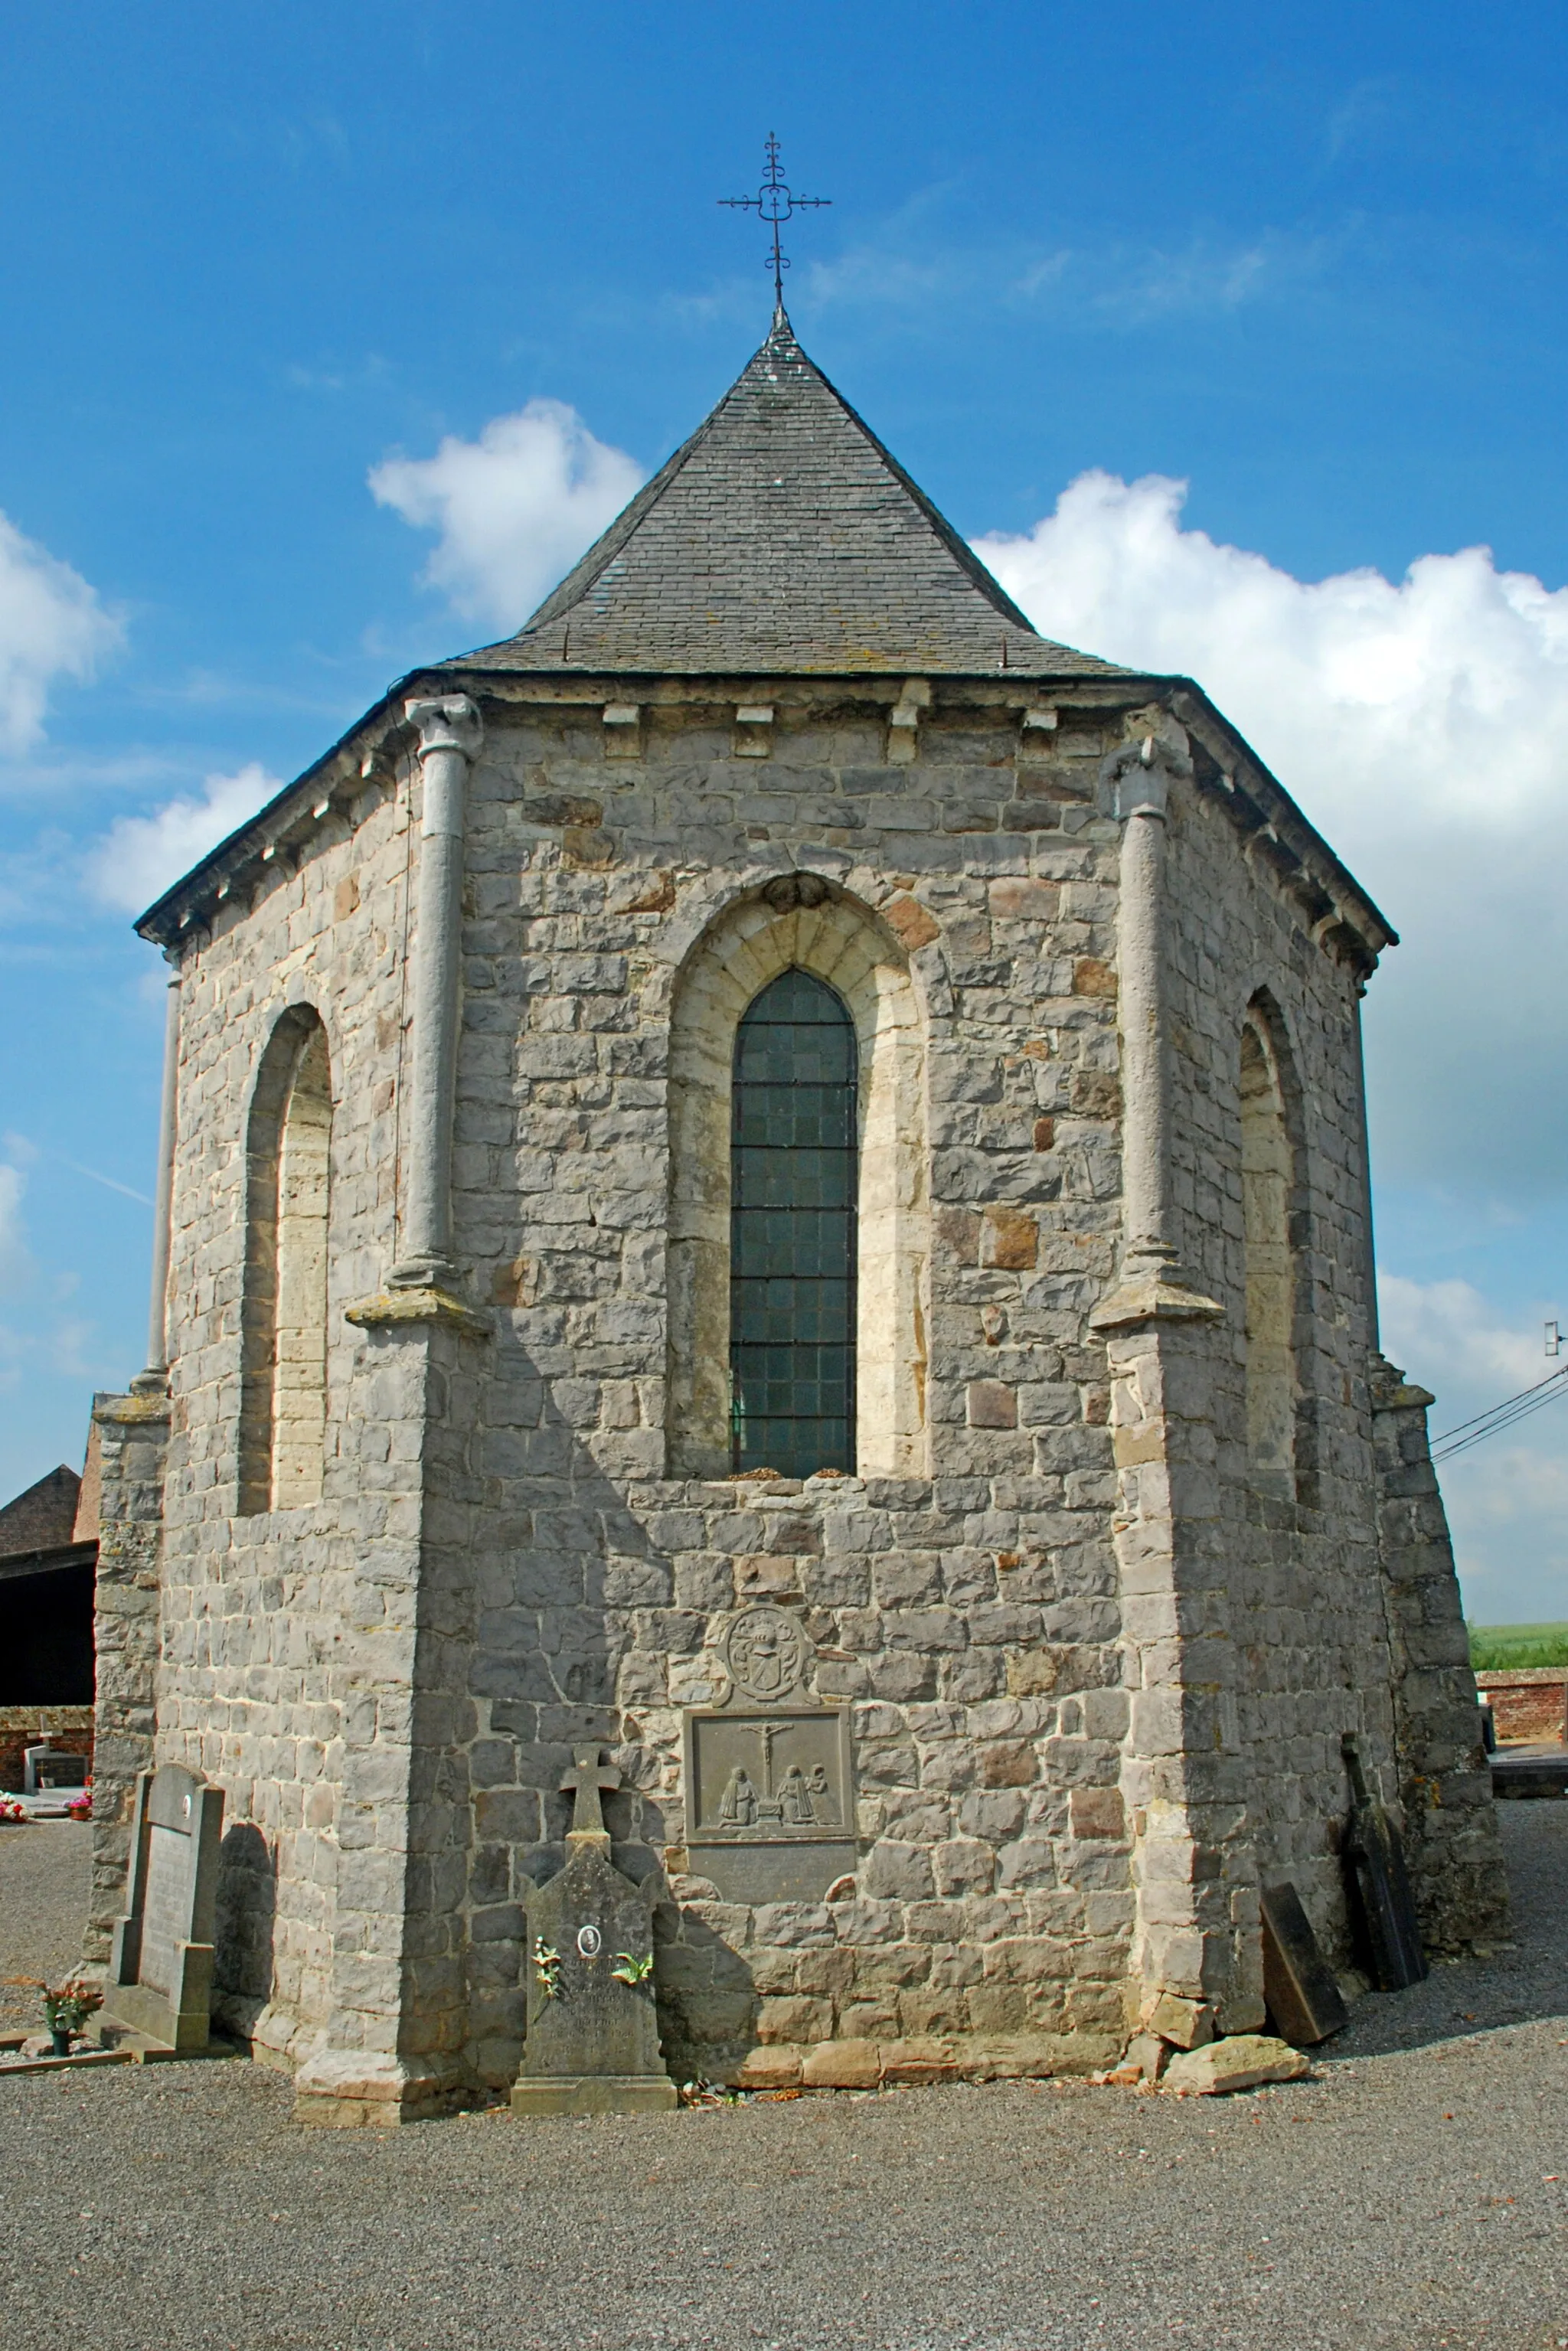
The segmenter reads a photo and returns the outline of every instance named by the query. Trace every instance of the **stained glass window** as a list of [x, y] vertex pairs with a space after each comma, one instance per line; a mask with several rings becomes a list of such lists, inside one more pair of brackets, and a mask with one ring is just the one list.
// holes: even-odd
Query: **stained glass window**
[[798, 968], [782, 974], [752, 1002], [737, 1032], [732, 1103], [731, 1339], [733, 1458], [737, 1469], [765, 1467], [801, 1478], [823, 1468], [854, 1468], [855, 1238], [857, 1197], [856, 1039], [847, 1008], [829, 987]]

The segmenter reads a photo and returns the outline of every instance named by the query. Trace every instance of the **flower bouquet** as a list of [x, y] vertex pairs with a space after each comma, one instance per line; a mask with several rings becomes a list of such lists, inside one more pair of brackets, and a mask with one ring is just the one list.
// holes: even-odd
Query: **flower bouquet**
[[13, 1797], [0, 1797], [0, 1823], [25, 1823], [28, 1817], [26, 1808]]
[[69, 2055], [72, 2034], [79, 2034], [88, 2018], [102, 2006], [102, 1992], [97, 1986], [80, 1978], [71, 1978], [54, 1989], [41, 1984], [46, 2020], [52, 2037], [54, 2055]]

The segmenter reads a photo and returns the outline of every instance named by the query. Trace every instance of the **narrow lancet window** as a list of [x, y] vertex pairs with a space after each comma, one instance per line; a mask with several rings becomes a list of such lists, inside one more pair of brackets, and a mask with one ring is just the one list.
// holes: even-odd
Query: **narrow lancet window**
[[1246, 1394], [1248, 1451], [1251, 1483], [1284, 1500], [1293, 1496], [1295, 1383], [1293, 1353], [1294, 1276], [1290, 1226], [1293, 1158], [1278, 1072], [1269, 1041], [1250, 1020], [1242, 1029], [1240, 1065], [1243, 1216], [1246, 1288]]
[[731, 1291], [732, 1458], [736, 1469], [767, 1467], [789, 1477], [854, 1468], [857, 1178], [856, 1035], [849, 1012], [834, 990], [797, 967], [783, 972], [755, 999], [738, 1026], [734, 1063], [731, 1155]]
[[253, 1102], [248, 1144], [246, 1290], [244, 1306], [239, 1509], [244, 1513], [298, 1507], [321, 1499], [326, 1443], [329, 1200], [332, 1106], [327, 1036], [316, 1014], [301, 1007], [284, 1016], [268, 1044]]

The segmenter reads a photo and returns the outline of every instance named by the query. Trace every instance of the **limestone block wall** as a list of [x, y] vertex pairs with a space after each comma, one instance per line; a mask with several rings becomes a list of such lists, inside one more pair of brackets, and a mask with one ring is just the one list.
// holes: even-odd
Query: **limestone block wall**
[[93, 1418], [99, 1453], [99, 1549], [95, 1590], [96, 1672], [91, 1893], [83, 1958], [94, 1967], [107, 1961], [114, 1925], [123, 1913], [136, 1776], [152, 1761], [155, 1728], [166, 1451], [171, 1413], [163, 1396], [101, 1394], [94, 1397]]
[[[1116, 1272], [1120, 1224], [1115, 823], [1099, 801], [1098, 766], [1130, 720], [1113, 684], [1076, 690], [1053, 729], [1022, 730], [1013, 688], [945, 685], [923, 711], [914, 758], [887, 764], [886, 695], [775, 684], [765, 742], [736, 752], [740, 680], [704, 700], [662, 686], [607, 747], [603, 684], [495, 694], [471, 782], [454, 1173], [458, 1252], [488, 1332], [356, 1328], [342, 1310], [380, 1287], [397, 1253], [408, 925], [417, 914], [417, 778], [387, 777], [337, 810], [186, 949], [157, 1751], [217, 1777], [228, 1792], [220, 1973], [225, 2021], [301, 2064], [323, 2097], [436, 2100], [470, 2081], [509, 2082], [521, 2047], [527, 1890], [561, 1861], [570, 1745], [597, 1736], [616, 1750], [628, 1784], [606, 1807], [622, 1866], [667, 1871], [658, 1980], [667, 2050], [682, 2070], [732, 2073], [758, 2041], [787, 2053], [829, 2039], [1030, 2035], [1051, 2063], [1097, 2064], [1124, 2035], [1152, 1750], [1177, 1656], [1224, 1755], [1207, 1793], [1233, 1934], [1255, 1949], [1258, 1876], [1291, 1875], [1331, 1941], [1341, 1930], [1333, 1844], [1343, 1728], [1393, 1753], [1364, 1380], [1367, 1332], [1352, 978], [1242, 840], [1204, 759], [1171, 821], [1178, 1180], [1186, 1255], [1227, 1319], [1192, 1340], [1182, 1474], [1161, 1488], [1194, 1559], [1199, 1622], [1139, 1616], [1117, 1545], [1155, 1489], [1117, 1458], [1110, 1375], [1138, 1387], [1088, 1322]], [[885, 1375], [887, 1446], [852, 1478], [736, 1481], [683, 1454], [687, 1395], [719, 1379], [679, 1268], [681, 1059], [723, 1072], [747, 956], [805, 955], [807, 935], [841, 936], [863, 1058], [893, 1037], [897, 1072], [875, 1095], [887, 1322], [861, 1334]], [[852, 1705], [864, 1851], [852, 1899], [746, 1907], [717, 1901], [684, 1844], [680, 1709], [714, 1695], [716, 1646], [737, 1608], [758, 1599], [797, 1610], [813, 1645], [812, 1694]], [[325, 1468], [319, 1503], [237, 1513], [247, 1106], [268, 1036], [290, 1004], [320, 1015], [329, 1063]], [[1240, 1024], [1262, 989], [1293, 1076], [1294, 1495], [1248, 1475]], [[694, 1235], [723, 1247], [709, 1199]]]
[[1507, 1934], [1511, 1906], [1498, 1835], [1489, 1763], [1481, 1746], [1476, 1685], [1444, 1506], [1430, 1458], [1427, 1415], [1433, 1397], [1379, 1358], [1372, 1374], [1373, 1421], [1380, 1489], [1382, 1553], [1396, 1668], [1394, 1687], [1396, 1783], [1424, 1938], [1439, 1950]]
[[[664, 1849], [685, 1924], [661, 1966], [669, 2043], [695, 2071], [731, 2069], [747, 2044], [938, 2032], [1056, 2033], [1065, 2062], [1085, 2062], [1123, 2027], [1131, 1925], [1128, 1718], [1105, 1352], [1086, 1320], [1113, 1272], [1118, 1238], [1115, 826], [1097, 804], [1097, 764], [1123, 731], [1115, 707], [1063, 717], [1046, 760], [1022, 761], [1014, 713], [938, 696], [911, 766], [887, 769], [875, 708], [780, 710], [767, 768], [732, 758], [727, 712], [646, 722], [636, 764], [605, 761], [598, 706], [495, 718], [473, 796], [456, 1176], [461, 1247], [498, 1320], [468, 1428], [453, 1427], [440, 1506], [455, 1605], [472, 1572], [464, 1642], [482, 1729], [468, 1758], [475, 1839], [468, 1933], [473, 2045], [481, 2072], [507, 2078], [520, 2033], [521, 1903], [528, 1881], [559, 1865], [566, 1807], [553, 1793], [573, 1737], [615, 1742], [635, 1792], [611, 1803], [616, 1834]], [[664, 1384], [669, 1329], [670, 1043], [684, 974], [736, 908], [800, 870], [874, 921], [903, 953], [925, 1029], [930, 1184], [924, 1476], [754, 1489], [671, 1479]], [[1237, 1931], [1255, 1942], [1258, 1871], [1294, 1876], [1333, 1939], [1343, 1930], [1331, 1823], [1343, 1811], [1337, 1739], [1385, 1662], [1361, 1368], [1366, 1340], [1351, 981], [1197, 786], [1176, 818], [1180, 1185], [1195, 1269], [1228, 1301], [1239, 1300], [1241, 1015], [1260, 986], [1290, 1008], [1311, 1110], [1301, 1169], [1301, 1501], [1255, 1496], [1247, 1481], [1240, 1328], [1228, 1321], [1205, 1369], [1210, 1502], [1183, 1501], [1216, 1556], [1234, 1778], [1230, 1824], [1248, 1844]], [[712, 1646], [736, 1606], [761, 1597], [800, 1608], [817, 1647], [816, 1692], [853, 1700], [865, 1854], [853, 1903], [716, 1907], [683, 1863], [678, 1709], [712, 1695]]]
[[[606, 760], [599, 706], [495, 715], [472, 787], [455, 1177], [460, 1248], [497, 1328], [476, 1359], [472, 1421], [447, 1426], [427, 1555], [463, 1621], [446, 1653], [481, 1716], [465, 1771], [474, 1819], [468, 1934], [473, 2051], [482, 2074], [509, 2079], [521, 2037], [522, 1898], [559, 1861], [567, 1805], [555, 1792], [572, 1740], [598, 1735], [617, 1747], [632, 1788], [608, 1807], [617, 1838], [664, 1853], [684, 1922], [660, 1961], [667, 2045], [690, 2071], [732, 2071], [751, 2043], [943, 2032], [1054, 2034], [1066, 2062], [1093, 2063], [1120, 2033], [1130, 1906], [1117, 1781], [1124, 1714], [1106, 1510], [1111, 1468], [1103, 1351], [1087, 1341], [1083, 1317], [1113, 1267], [1115, 1223], [1113, 830], [1093, 806], [1103, 725], [1071, 729], [1019, 785], [1018, 712], [1002, 703], [930, 715], [913, 766], [884, 765], [885, 716], [873, 702], [779, 704], [768, 764], [732, 756], [732, 710], [716, 695], [711, 711], [650, 712], [636, 761]], [[764, 894], [800, 869], [822, 879], [834, 921], [874, 928], [882, 969], [907, 976], [925, 1037], [928, 1199], [911, 1312], [924, 1323], [925, 1381], [914, 1430], [927, 1474], [753, 1484], [679, 1477], [678, 1425], [665, 1426], [670, 1322], [671, 1041], [685, 976], [747, 906], [754, 937], [807, 915]], [[816, 1647], [815, 1694], [853, 1701], [865, 1856], [854, 1902], [739, 1909], [706, 1895], [683, 1849], [679, 1710], [713, 1694], [713, 1644], [738, 1605], [763, 1597], [800, 1609]], [[706, 1049], [725, 1068], [744, 987]]]
[[[1360, 974], [1320, 940], [1300, 895], [1283, 888], [1267, 849], [1248, 845], [1200, 739], [1195, 745], [1196, 778], [1175, 793], [1169, 830], [1168, 955], [1175, 1073], [1174, 1151], [1182, 1253], [1199, 1288], [1227, 1310], [1196, 1346], [1208, 1387], [1204, 1458], [1190, 1461], [1188, 1507], [1222, 1572], [1202, 1577], [1201, 1661], [1185, 1668], [1219, 1699], [1220, 1745], [1230, 1757], [1231, 1836], [1244, 1846], [1256, 1883], [1293, 1880], [1329, 1949], [1348, 1958], [1337, 1831], [1348, 1801], [1339, 1740], [1347, 1729], [1361, 1732], [1379, 1770], [1392, 1762], [1391, 1666], [1379, 1556], [1367, 1373], [1374, 1328], [1355, 1025]], [[1291, 1419], [1283, 1452], [1272, 1408], [1249, 1397], [1247, 1183], [1287, 1199]], [[1244, 1170], [1243, 1097], [1265, 1074], [1243, 1066], [1243, 1030], [1249, 1021], [1273, 1067], [1282, 1115], [1254, 1146], [1255, 1172]], [[1279, 1264], [1273, 1246], [1250, 1252], [1255, 1313], [1260, 1274], [1270, 1309], [1267, 1367], [1276, 1369]], [[1238, 1916], [1250, 1916], [1250, 1899], [1238, 1886]]]
[[[170, 1317], [173, 1422], [166, 1488], [157, 1751], [222, 1783], [227, 1799], [219, 1907], [218, 2013], [228, 2028], [252, 2034], [261, 2053], [298, 2055], [317, 2037], [387, 2039], [399, 2010], [406, 1798], [355, 1792], [355, 1772], [374, 1754], [376, 1774], [407, 1777], [424, 1412], [423, 1382], [387, 1376], [372, 1344], [342, 1320], [345, 1305], [376, 1285], [395, 1245], [402, 993], [409, 900], [407, 785], [387, 777], [328, 813], [300, 853], [280, 851], [246, 902], [226, 901], [184, 951]], [[327, 1272], [325, 1456], [319, 1502], [241, 1512], [239, 1496], [247, 1139], [256, 1081], [280, 1018], [292, 1007], [313, 1008], [324, 1029], [331, 1100]], [[339, 1946], [358, 1934], [363, 1948], [356, 1979], [346, 1982]], [[384, 1945], [396, 1938], [390, 1979]]]

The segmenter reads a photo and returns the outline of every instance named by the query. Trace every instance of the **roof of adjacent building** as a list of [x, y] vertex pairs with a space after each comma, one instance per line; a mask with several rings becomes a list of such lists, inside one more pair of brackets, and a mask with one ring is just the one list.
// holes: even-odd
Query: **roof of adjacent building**
[[76, 1473], [62, 1463], [0, 1510], [0, 1559], [72, 1543], [81, 1483]]
[[442, 664], [464, 671], [830, 674], [1020, 674], [1053, 678], [1129, 674], [1041, 637], [956, 532], [802, 350], [781, 308], [768, 339], [703, 424], [647, 484], [515, 636]]

